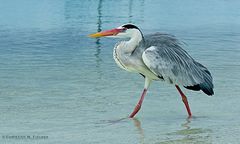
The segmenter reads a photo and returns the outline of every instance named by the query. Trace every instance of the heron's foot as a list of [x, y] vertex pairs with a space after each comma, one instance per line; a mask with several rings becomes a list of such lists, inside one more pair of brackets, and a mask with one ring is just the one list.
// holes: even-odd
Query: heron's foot
[[189, 117], [186, 119], [191, 119], [192, 118], [192, 114], [187, 116]]

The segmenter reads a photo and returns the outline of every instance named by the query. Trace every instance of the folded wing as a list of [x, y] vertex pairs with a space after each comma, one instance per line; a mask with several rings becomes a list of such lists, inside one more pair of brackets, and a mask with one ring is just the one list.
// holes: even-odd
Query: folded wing
[[[183, 49], [181, 47], [177, 41], [173, 41], [174, 39], [167, 41], [162, 42], [162, 41], [158, 44], [156, 44], [157, 39], [153, 39], [155, 40], [155, 46], [151, 46], [144, 51], [142, 57], [145, 64], [151, 71], [160, 77], [161, 77], [166, 81], [170, 83], [178, 85], [182, 85], [186, 88], [193, 90], [201, 90], [208, 95], [212, 95], [214, 94], [213, 90], [212, 77], [209, 71], [201, 64], [197, 62]], [[149, 46], [151, 41], [147, 43]], [[157, 38], [156, 35], [155, 38]], [[165, 39], [168, 40], [170, 39]]]

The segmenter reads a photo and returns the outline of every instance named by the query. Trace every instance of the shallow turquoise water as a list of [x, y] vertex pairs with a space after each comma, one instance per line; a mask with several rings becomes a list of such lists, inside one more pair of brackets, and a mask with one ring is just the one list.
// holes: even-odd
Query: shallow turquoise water
[[[22, 143], [60, 143], [109, 144], [139, 144], [196, 143], [236, 144], [240, 142], [239, 135], [240, 131], [239, 90], [240, 64], [240, 20], [239, 1], [183, 1], [174, 1], [124, 0], [114, 1], [108, 0], [93, 1], [68, 0], [16, 1], [1, 1], [0, 10], [0, 133], [0, 142], [9, 144]], [[90, 39], [86, 35], [97, 31], [116, 27], [126, 22], [132, 22], [139, 26], [145, 34], [157, 31], [170, 33], [175, 35], [187, 44], [185, 49], [197, 60], [208, 67], [214, 77], [215, 93], [214, 97], [209, 97], [200, 92], [196, 92], [184, 90], [188, 98], [194, 117], [187, 120], [187, 114], [178, 93], [172, 85], [160, 82], [154, 82], [151, 86], [141, 110], [135, 119], [126, 118], [135, 106], [143, 87], [143, 78], [139, 75], [126, 72], [117, 67], [112, 58], [112, 49], [117, 40], [109, 39]], [[33, 138], [33, 136], [45, 136], [48, 138]], [[12, 136], [23, 136], [22, 138], [10, 137]]]

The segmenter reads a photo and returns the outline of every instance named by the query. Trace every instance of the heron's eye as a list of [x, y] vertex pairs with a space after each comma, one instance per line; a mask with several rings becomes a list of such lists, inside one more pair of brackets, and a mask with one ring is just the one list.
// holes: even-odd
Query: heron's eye
[[123, 27], [121, 30], [121, 32], [126, 32], [127, 28]]

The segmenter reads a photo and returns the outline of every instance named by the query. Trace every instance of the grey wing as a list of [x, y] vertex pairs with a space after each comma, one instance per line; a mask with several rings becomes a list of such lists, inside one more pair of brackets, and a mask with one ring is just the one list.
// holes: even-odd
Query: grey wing
[[143, 53], [142, 57], [145, 64], [151, 71], [160, 77], [162, 77], [164, 80], [177, 85], [182, 85], [187, 88], [189, 89], [196, 90], [200, 90], [200, 89], [204, 92], [209, 95], [213, 95], [213, 89], [212, 78], [210, 73], [207, 69], [207, 68], [202, 65], [194, 60], [189, 54], [178, 45], [169, 45], [164, 44], [156, 46], [152, 46], [146, 49]]

